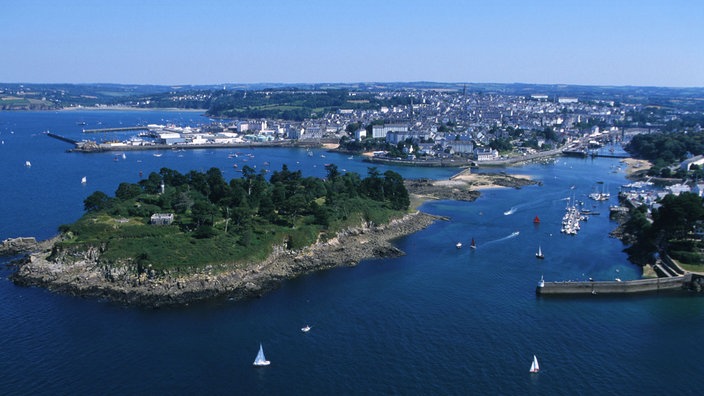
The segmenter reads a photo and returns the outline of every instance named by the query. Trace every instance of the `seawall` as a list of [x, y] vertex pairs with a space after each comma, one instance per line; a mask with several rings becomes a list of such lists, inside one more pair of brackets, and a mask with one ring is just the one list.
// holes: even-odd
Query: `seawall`
[[632, 280], [628, 281], [598, 281], [576, 282], [542, 282], [536, 289], [536, 294], [540, 296], [560, 295], [601, 294], [622, 294], [655, 293], [666, 291], [691, 290], [701, 290], [704, 281], [704, 277], [694, 274], [688, 273], [682, 276], [662, 278]]

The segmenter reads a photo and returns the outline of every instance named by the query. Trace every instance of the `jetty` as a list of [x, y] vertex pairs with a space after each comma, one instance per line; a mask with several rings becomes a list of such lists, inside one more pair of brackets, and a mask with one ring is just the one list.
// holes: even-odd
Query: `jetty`
[[83, 129], [82, 132], [85, 133], [103, 133], [110, 132], [131, 131], [148, 130], [148, 126], [132, 126], [128, 127], [119, 127], [109, 128], [87, 129]]
[[642, 279], [623, 281], [580, 281], [574, 282], [570, 281], [550, 282], [545, 282], [541, 280], [536, 289], [536, 295], [541, 296], [595, 295], [616, 295], [681, 291], [691, 290], [701, 292], [704, 287], [704, 276], [699, 274], [687, 273], [685, 275], [647, 279]]
[[76, 145], [78, 142], [76, 140], [72, 139], [62, 136], [49, 132], [46, 132], [47, 136], [51, 137], [58, 140], [71, 144]]

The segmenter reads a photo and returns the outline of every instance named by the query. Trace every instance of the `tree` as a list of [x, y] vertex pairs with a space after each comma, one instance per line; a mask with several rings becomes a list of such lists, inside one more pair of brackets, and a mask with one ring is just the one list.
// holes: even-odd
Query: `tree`
[[178, 194], [172, 203], [174, 209], [179, 213], [183, 214], [190, 210], [194, 203], [194, 201], [188, 192], [183, 191]]
[[368, 177], [362, 180], [361, 188], [363, 193], [368, 197], [374, 200], [379, 201], [384, 201], [384, 196], [383, 183], [378, 170], [377, 167], [368, 167]]
[[393, 171], [389, 170], [384, 173], [384, 187], [385, 197], [389, 202], [392, 209], [397, 210], [406, 210], [410, 205], [410, 199], [409, 194], [403, 182], [401, 175]]
[[312, 202], [310, 206], [314, 217], [314, 223], [320, 225], [324, 227], [328, 227], [330, 223], [330, 215], [327, 209], [323, 206], [319, 205], [315, 202]]
[[124, 183], [120, 183], [115, 193], [115, 197], [123, 201], [129, 200], [137, 197], [143, 193], [142, 187], [136, 184], [122, 182]]
[[353, 133], [359, 129], [360, 129], [362, 125], [361, 122], [352, 122], [348, 124], [345, 129], [347, 133]]
[[206, 177], [210, 192], [208, 197], [212, 203], [217, 203], [224, 198], [229, 194], [229, 187], [226, 181], [225, 181], [219, 168], [211, 167], [206, 173]]
[[276, 221], [276, 216], [275, 207], [270, 196], [268, 195], [261, 199], [259, 204], [258, 215], [266, 219], [271, 222]]
[[509, 151], [513, 149], [513, 147], [509, 140], [505, 139], [495, 139], [489, 143], [489, 147], [498, 151]]
[[218, 207], [205, 200], [202, 199], [195, 202], [191, 210], [193, 219], [199, 227], [204, 224], [212, 225], [214, 222], [214, 218], [217, 213], [218, 215]]
[[334, 181], [339, 175], [339, 173], [337, 165], [333, 164], [328, 164], [324, 166], [327, 172], [327, 180], [332, 181]]
[[162, 180], [161, 175], [155, 172], [151, 172], [148, 177], [148, 178], [140, 181], [139, 184], [143, 188], [145, 193], [150, 194], [157, 194], [160, 192]]
[[169, 186], [178, 187], [182, 185], [186, 185], [188, 182], [188, 178], [177, 171], [167, 168], [161, 168], [159, 172], [165, 184]]
[[676, 238], [681, 238], [687, 235], [693, 228], [696, 222], [704, 219], [704, 208], [702, 205], [702, 198], [693, 193], [682, 193], [677, 196], [669, 194], [662, 199], [661, 206], [653, 214], [653, 223], [652, 227], [654, 231], [661, 231], [664, 235]]
[[104, 193], [100, 191], [96, 191], [84, 200], [84, 209], [89, 212], [95, 212], [100, 211], [106, 209], [110, 206], [112, 202], [111, 198]]

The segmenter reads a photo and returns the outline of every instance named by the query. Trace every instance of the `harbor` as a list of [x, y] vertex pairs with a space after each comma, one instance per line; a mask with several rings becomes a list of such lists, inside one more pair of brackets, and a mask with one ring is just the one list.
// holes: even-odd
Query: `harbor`
[[[596, 294], [536, 294], [536, 285], [542, 274], [549, 281], [593, 279], [597, 282], [634, 281], [642, 278], [641, 268], [628, 262], [620, 240], [606, 236], [617, 224], [605, 215], [616, 201], [616, 188], [628, 182], [623, 171], [613, 172], [619, 160], [560, 157], [502, 170], [509, 175], [525, 175], [538, 183], [515, 188], [489, 188], [472, 202], [447, 199], [428, 200], [419, 210], [448, 219], [394, 242], [405, 256], [361, 261], [355, 265], [301, 276], [249, 301], [218, 300], [177, 309], [135, 310], [102, 301], [47, 293], [44, 289], [19, 287], [6, 280], [0, 290], [5, 306], [0, 315], [7, 326], [2, 336], [15, 340], [4, 347], [5, 371], [20, 373], [14, 388], [37, 393], [58, 393], [78, 383], [82, 394], [104, 393], [106, 381], [121, 386], [112, 393], [164, 392], [158, 384], [171, 383], [189, 393], [199, 393], [198, 379], [207, 378], [213, 389], [231, 390], [234, 380], [242, 390], [261, 389], [264, 377], [269, 378], [265, 391], [276, 395], [290, 390], [290, 384], [327, 393], [344, 392], [371, 378], [378, 381], [368, 387], [369, 393], [466, 393], [469, 380], [473, 391], [484, 394], [527, 394], [536, 378], [548, 392], [569, 383], [574, 394], [595, 391], [593, 380], [582, 372], [595, 372], [612, 392], [661, 391], [688, 393], [687, 379], [695, 376], [703, 349], [696, 336], [703, 325], [701, 293], [662, 288], [669, 280], [660, 279], [661, 292], [610, 294], [599, 288]], [[286, 163], [291, 171], [325, 178], [327, 162], [363, 176], [371, 165], [356, 156], [317, 149], [276, 148], [164, 151], [129, 151], [123, 159], [120, 149], [88, 155], [65, 154], [68, 144], [37, 132], [48, 130], [78, 142], [85, 137], [75, 125], [77, 119], [100, 118], [106, 126], [177, 118], [172, 112], [133, 112], [133, 121], [116, 112], [5, 113], [3, 161], [6, 179], [0, 239], [18, 236], [52, 237], [60, 226], [76, 220], [83, 212], [83, 201], [97, 190], [112, 196], [121, 182], [136, 183], [164, 167], [184, 173], [218, 167], [226, 180], [243, 177], [232, 165], [278, 170]], [[576, 237], [559, 233], [568, 194], [586, 203], [578, 208], [601, 212], [600, 216], [589, 215]], [[456, 169], [403, 167], [379, 164], [380, 171], [394, 170], [404, 177], [449, 182], [463, 179]], [[613, 187], [609, 201], [592, 201], [588, 197], [598, 179]], [[251, 363], [261, 341], [271, 366], [254, 370]], [[538, 379], [527, 373], [532, 355], [537, 353], [542, 368]], [[67, 349], [85, 357], [75, 364], [64, 364]], [[484, 373], [487, 360], [493, 362], [489, 373], [465, 380], [468, 372]], [[661, 373], [647, 378], [634, 378], [633, 370]], [[130, 381], [145, 372], [153, 373], [154, 381]], [[197, 360], [208, 371], [183, 369]], [[441, 390], [429, 384], [441, 382], [453, 385]], [[382, 385], [390, 381], [408, 386], [393, 388]], [[340, 256], [348, 252], [344, 240], [340, 240]], [[541, 246], [544, 259], [536, 259], [535, 252]], [[661, 361], [674, 357], [672, 365], [662, 366]], [[300, 332], [304, 324], [313, 327], [309, 333]], [[546, 290], [573, 287], [546, 285]], [[664, 387], [662, 377], [675, 383]], [[191, 345], [184, 353], [183, 339]], [[468, 248], [474, 237], [477, 249]], [[655, 332], [669, 337], [648, 337]], [[498, 385], [494, 379], [509, 376]], [[410, 338], [414, 348], [404, 348]], [[382, 364], [396, 369], [382, 371]], [[47, 194], [47, 186], [57, 193]]]

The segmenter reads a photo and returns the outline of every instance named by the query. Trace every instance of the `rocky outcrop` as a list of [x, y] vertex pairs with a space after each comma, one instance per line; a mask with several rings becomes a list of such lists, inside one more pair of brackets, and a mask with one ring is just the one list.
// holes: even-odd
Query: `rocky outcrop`
[[471, 190], [469, 185], [464, 186], [464, 188], [454, 188], [436, 184], [433, 180], [427, 179], [409, 179], [404, 180], [404, 184], [410, 194], [414, 194], [422, 196], [428, 196], [437, 199], [441, 199], [463, 201], [475, 201], [480, 195], [480, 191]]
[[99, 247], [79, 252], [53, 252], [52, 256], [48, 250], [31, 254], [18, 264], [18, 270], [10, 277], [18, 285], [45, 287], [53, 291], [75, 295], [102, 298], [127, 304], [154, 307], [183, 304], [195, 301], [221, 297], [228, 297], [239, 299], [258, 296], [277, 286], [283, 281], [306, 273], [335, 267], [356, 265], [360, 260], [377, 257], [393, 257], [405, 254], [390, 243], [393, 239], [419, 231], [439, 218], [419, 212], [380, 226], [366, 224], [341, 231], [333, 238], [297, 251], [286, 250], [283, 246], [275, 247], [273, 253], [263, 262], [243, 264], [226, 264], [209, 267], [198, 273], [185, 276], [170, 274], [163, 276], [152, 276], [148, 273], [139, 274], [129, 264], [108, 266], [101, 264]]
[[37, 249], [39, 245], [34, 237], [19, 237], [17, 238], [9, 238], [3, 241], [0, 245], [0, 256], [8, 256], [15, 255], [32, 251]]

